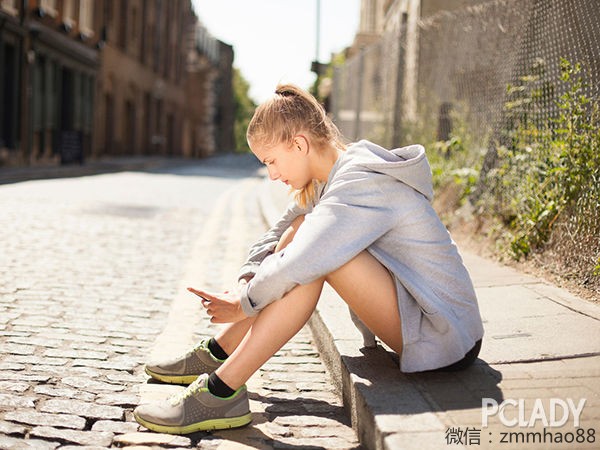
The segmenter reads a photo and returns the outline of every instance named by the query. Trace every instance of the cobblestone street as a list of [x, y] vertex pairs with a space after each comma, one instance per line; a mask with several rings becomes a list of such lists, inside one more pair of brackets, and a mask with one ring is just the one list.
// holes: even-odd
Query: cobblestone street
[[258, 192], [262, 178], [247, 157], [225, 156], [179, 168], [146, 172], [128, 172], [77, 178], [23, 182], [0, 187], [0, 239], [2, 243], [0, 285], [0, 449], [27, 448], [48, 449], [126, 447], [151, 448], [358, 448], [357, 440], [306, 327], [248, 382], [254, 423], [242, 429], [184, 436], [171, 436], [148, 432], [132, 420], [132, 409], [141, 401], [170, 395], [182, 387], [150, 383], [142, 368], [150, 354], [179, 352], [216, 329], [203, 314], [195, 297], [184, 291], [189, 284], [216, 290], [231, 288], [248, 247], [265, 229], [258, 207]]

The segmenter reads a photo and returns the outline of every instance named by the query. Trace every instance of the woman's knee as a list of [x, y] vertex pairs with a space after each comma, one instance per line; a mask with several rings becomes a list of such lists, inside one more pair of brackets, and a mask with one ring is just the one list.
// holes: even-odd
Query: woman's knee
[[402, 328], [395, 281], [391, 273], [374, 257], [368, 251], [363, 251], [349, 262], [326, 276], [326, 280], [346, 303], [360, 320], [364, 326], [359, 328], [363, 335], [366, 344], [374, 345], [373, 334], [377, 336], [395, 351], [400, 354], [402, 350]]
[[275, 249], [276, 252], [283, 249], [294, 239], [295, 235], [300, 227], [304, 221], [305, 217], [304, 215], [300, 215], [294, 219], [288, 228], [282, 235]]

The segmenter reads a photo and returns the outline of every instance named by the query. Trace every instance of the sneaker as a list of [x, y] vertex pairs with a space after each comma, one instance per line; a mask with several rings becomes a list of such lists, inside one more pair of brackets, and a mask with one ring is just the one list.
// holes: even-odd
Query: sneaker
[[216, 370], [224, 361], [216, 358], [212, 355], [208, 348], [208, 339], [204, 339], [191, 350], [184, 355], [165, 361], [151, 362], [147, 364], [145, 370], [148, 375], [157, 380], [168, 383], [179, 384], [189, 384], [196, 380], [198, 376], [204, 373], [209, 374]]
[[182, 392], [163, 402], [139, 405], [134, 411], [134, 418], [141, 425], [153, 431], [172, 434], [186, 434], [195, 432], [240, 427], [250, 423], [252, 419], [246, 386], [242, 386], [231, 397], [221, 398], [213, 395], [208, 389], [208, 374], [203, 374]]

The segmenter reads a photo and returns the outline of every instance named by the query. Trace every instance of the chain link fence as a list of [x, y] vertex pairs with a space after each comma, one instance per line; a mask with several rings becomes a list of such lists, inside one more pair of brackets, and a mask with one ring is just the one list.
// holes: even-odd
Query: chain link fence
[[[471, 156], [462, 160], [478, 173], [478, 182], [470, 196], [473, 203], [492, 198], [497, 211], [515, 199], [513, 193], [521, 188], [517, 181], [511, 188], [509, 178], [495, 183], [488, 182], [490, 174], [498, 177], [497, 168], [507, 164], [506, 158], [515, 156], [515, 152], [504, 152], [499, 149], [515, 147], [516, 134], [526, 125], [528, 130], [551, 128], [564, 111], [558, 101], [569, 92], [569, 84], [562, 79], [561, 60], [580, 65], [582, 83], [576, 94], [590, 100], [583, 109], [588, 118], [600, 100], [600, 3], [596, 0], [490, 0], [481, 4], [452, 11], [444, 11], [419, 19], [416, 33], [412, 33], [405, 19], [398, 28], [385, 32], [377, 43], [365, 48], [334, 70], [331, 98], [331, 112], [343, 135], [350, 141], [366, 137], [390, 148], [418, 141], [427, 144], [459, 137]], [[567, 207], [552, 219], [552, 232], [544, 246], [545, 251], [578, 280], [600, 291], [600, 178], [600, 169], [596, 167], [589, 183]], [[416, 58], [411, 59], [407, 52], [411, 45], [417, 47]], [[526, 174], [529, 169], [525, 164], [520, 170]], [[594, 153], [600, 152], [596, 140]], [[527, 151], [538, 149], [534, 144]], [[506, 224], [512, 218], [504, 217]]]

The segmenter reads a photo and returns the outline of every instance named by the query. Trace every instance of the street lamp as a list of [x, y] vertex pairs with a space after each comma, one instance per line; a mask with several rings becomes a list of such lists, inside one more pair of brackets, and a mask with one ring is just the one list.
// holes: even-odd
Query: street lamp
[[316, 35], [315, 58], [313, 62], [312, 60], [311, 67], [311, 71], [316, 73], [318, 79], [320, 75], [325, 71], [326, 65], [319, 62], [320, 45], [320, 0], [316, 0]]

